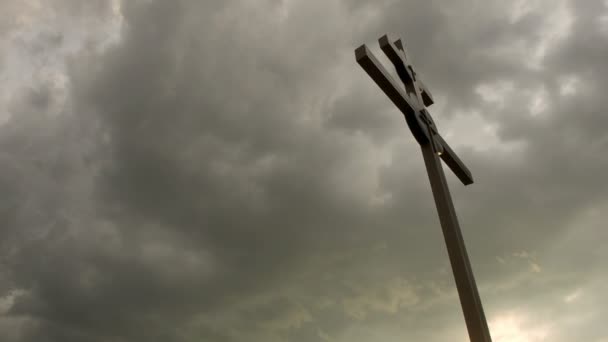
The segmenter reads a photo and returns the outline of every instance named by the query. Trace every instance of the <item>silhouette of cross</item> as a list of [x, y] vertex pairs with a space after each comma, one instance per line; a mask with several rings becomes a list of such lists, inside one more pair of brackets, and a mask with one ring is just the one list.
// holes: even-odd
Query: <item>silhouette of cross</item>
[[364, 44], [355, 50], [356, 61], [360, 65], [404, 115], [409, 128], [420, 145], [431, 186], [458, 292], [469, 336], [471, 342], [491, 342], [491, 338], [466, 249], [440, 159], [444, 161], [464, 185], [473, 184], [473, 179], [469, 170], [440, 135], [430, 114], [426, 108], [435, 102], [429, 90], [419, 78], [410, 63], [401, 40], [390, 40], [386, 34], [379, 39], [380, 47], [394, 66], [400, 79], [403, 83], [405, 90], [398, 86], [392, 77]]

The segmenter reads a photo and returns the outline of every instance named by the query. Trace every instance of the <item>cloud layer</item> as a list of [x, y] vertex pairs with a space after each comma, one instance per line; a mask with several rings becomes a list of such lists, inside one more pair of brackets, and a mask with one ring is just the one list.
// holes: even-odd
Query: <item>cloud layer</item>
[[607, 5], [600, 2], [532, 1], [504, 4], [465, 0], [447, 4], [434, 1], [374, 1], [261, 1], [255, 5], [236, 1], [76, 1], [10, 1], [0, 7], [11, 19], [0, 19], [0, 74], [6, 85], [0, 93], [0, 187], [4, 200], [0, 202], [0, 335], [1, 341], [337, 341], [466, 340], [466, 332], [420, 151], [399, 113], [354, 61], [354, 48], [365, 42], [379, 55], [376, 39], [386, 32], [401, 35], [418, 71], [437, 99], [431, 111], [443, 135], [471, 170], [477, 183], [465, 188], [449, 173], [449, 182], [495, 341], [603, 341], [608, 335], [602, 322], [607, 281], [602, 262], [608, 255], [605, 225], [608, 189], [601, 178], [607, 166], [606, 100], [602, 90], [608, 87]]

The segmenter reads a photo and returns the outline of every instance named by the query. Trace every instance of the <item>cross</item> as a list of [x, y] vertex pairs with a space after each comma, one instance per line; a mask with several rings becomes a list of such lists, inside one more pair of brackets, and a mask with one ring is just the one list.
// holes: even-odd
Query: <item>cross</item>
[[440, 221], [469, 336], [471, 342], [491, 342], [491, 337], [459, 225], [441, 162], [440, 157], [464, 185], [473, 184], [473, 179], [469, 170], [440, 135], [430, 114], [426, 108], [435, 102], [429, 90], [419, 78], [412, 66], [400, 39], [391, 40], [386, 34], [379, 39], [380, 47], [394, 66], [405, 89], [399, 87], [392, 77], [364, 44], [355, 50], [356, 61], [383, 91], [404, 115], [407, 123], [416, 140], [420, 144]]

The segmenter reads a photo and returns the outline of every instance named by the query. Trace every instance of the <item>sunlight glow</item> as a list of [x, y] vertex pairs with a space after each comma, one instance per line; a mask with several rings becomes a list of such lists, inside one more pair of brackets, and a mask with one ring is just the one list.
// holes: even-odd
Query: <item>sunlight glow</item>
[[549, 326], [545, 325], [532, 324], [527, 316], [520, 313], [510, 312], [498, 316], [489, 323], [490, 328], [494, 342], [535, 342], [546, 341], [550, 333]]

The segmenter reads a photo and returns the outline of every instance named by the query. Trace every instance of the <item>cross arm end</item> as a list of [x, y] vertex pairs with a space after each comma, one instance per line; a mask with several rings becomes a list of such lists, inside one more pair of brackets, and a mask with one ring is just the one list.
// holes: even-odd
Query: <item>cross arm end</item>
[[411, 115], [415, 112], [415, 108], [417, 108], [409, 97], [398, 85], [365, 44], [363, 44], [356, 49], [355, 52], [356, 61], [366, 72], [389, 98], [401, 111], [406, 116]]
[[355, 53], [356, 61], [359, 63], [361, 63], [364, 59], [369, 58], [370, 52], [366, 44], [363, 44], [356, 49], [355, 48]]
[[442, 146], [444, 151], [441, 155], [442, 159], [465, 186], [468, 185], [473, 184], [474, 182], [471, 172], [450, 147], [441, 136], [436, 136], [436, 138]]

